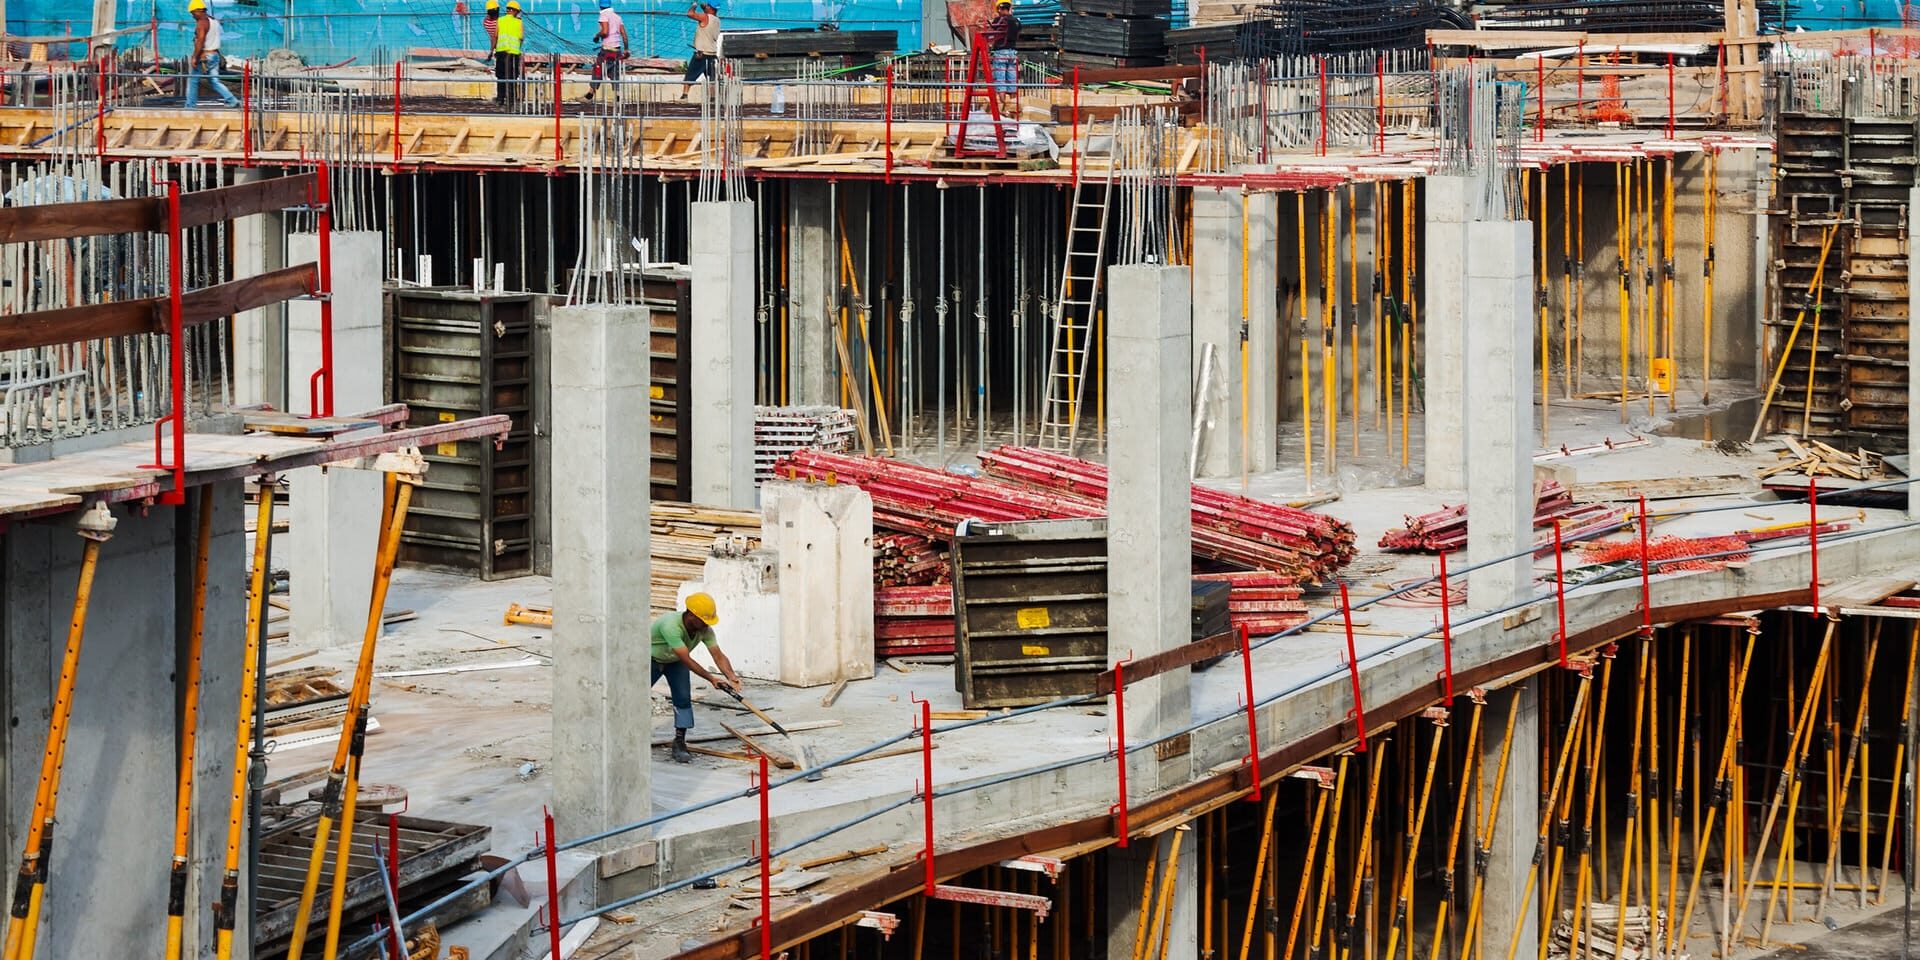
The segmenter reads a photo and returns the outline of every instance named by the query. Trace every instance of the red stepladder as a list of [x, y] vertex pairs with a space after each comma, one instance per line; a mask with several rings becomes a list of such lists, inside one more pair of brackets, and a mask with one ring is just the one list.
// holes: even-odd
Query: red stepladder
[[[991, 157], [1002, 159], [1007, 157], [1006, 131], [994, 83], [992, 53], [986, 31], [976, 30], [971, 42], [965, 91], [958, 113], [958, 124], [954, 132], [952, 152], [954, 157]], [[973, 124], [973, 107], [977, 99], [984, 102], [992, 124], [995, 146], [992, 150], [970, 148], [967, 144], [969, 129]]]

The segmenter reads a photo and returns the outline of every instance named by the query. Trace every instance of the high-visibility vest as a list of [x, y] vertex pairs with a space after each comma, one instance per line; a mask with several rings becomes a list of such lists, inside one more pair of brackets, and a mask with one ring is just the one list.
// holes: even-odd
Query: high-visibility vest
[[522, 42], [524, 31], [524, 22], [519, 16], [502, 16], [498, 22], [498, 35], [494, 50], [498, 53], [522, 54]]

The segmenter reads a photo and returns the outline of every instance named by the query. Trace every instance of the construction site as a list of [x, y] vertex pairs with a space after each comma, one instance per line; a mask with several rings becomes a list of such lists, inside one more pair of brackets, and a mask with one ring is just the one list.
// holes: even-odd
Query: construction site
[[12, 855], [2, 960], [146, 957], [528, 960], [1904, 960], [1912, 955], [1920, 649], [1920, 398], [1907, 376], [1920, 334], [1920, 11], [1883, 0], [968, 0], [719, 6], [602, 0], [176, 5], [11, 0], [0, 23], [0, 848]]

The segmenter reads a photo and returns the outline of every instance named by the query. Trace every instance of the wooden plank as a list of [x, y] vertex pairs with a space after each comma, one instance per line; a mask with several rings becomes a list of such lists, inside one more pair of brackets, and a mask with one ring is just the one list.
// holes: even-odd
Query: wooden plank
[[1171, 65], [1144, 67], [1099, 69], [1081, 69], [1076, 75], [1082, 85], [1100, 83], [1114, 83], [1145, 80], [1170, 80], [1202, 77], [1202, 66], [1195, 65]]
[[317, 182], [317, 172], [299, 175], [273, 178], [182, 194], [179, 202], [182, 228], [204, 225], [306, 204], [312, 196]]
[[1599, 481], [1572, 484], [1569, 489], [1575, 500], [1584, 502], [1630, 500], [1643, 495], [1649, 500], [1747, 493], [1758, 489], [1757, 479], [1748, 475], [1712, 475], [1634, 480]]
[[0, 207], [0, 243], [15, 243], [127, 233], [158, 231], [165, 223], [164, 200], [152, 198], [121, 199]]
[[[23, 313], [0, 317], [0, 350], [13, 350], [164, 330], [168, 298], [157, 297]], [[303, 264], [182, 294], [183, 325], [192, 326], [311, 293], [317, 281], [314, 264]]]
[[750, 735], [722, 721], [718, 724], [731, 735], [754, 752], [764, 756], [779, 769], [797, 769], [797, 763], [783, 754], [766, 748]]
[[60, 508], [80, 504], [81, 496], [27, 488], [0, 487], [0, 511], [6, 513]]
[[1896, 594], [1901, 593], [1913, 587], [1916, 581], [1911, 578], [1881, 577], [1872, 577], [1853, 580], [1834, 586], [1823, 588], [1820, 593], [1821, 606], [1871, 607]]

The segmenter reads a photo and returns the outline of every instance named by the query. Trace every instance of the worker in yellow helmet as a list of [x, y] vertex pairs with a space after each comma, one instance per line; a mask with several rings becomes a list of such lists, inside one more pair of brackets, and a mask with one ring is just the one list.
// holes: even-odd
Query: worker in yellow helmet
[[486, 0], [484, 8], [482, 25], [487, 37], [487, 49], [490, 56], [498, 40], [498, 23], [501, 9], [500, 0]]
[[504, 12], [498, 22], [493, 52], [495, 64], [496, 86], [496, 103], [513, 104], [519, 100], [518, 90], [521, 76], [524, 24], [518, 0], [506, 0]]
[[[719, 623], [715, 601], [708, 593], [699, 592], [688, 595], [683, 609], [667, 612], [651, 622], [650, 631], [652, 661], [650, 687], [665, 676], [668, 681], [674, 716], [675, 735], [672, 745], [672, 758], [684, 764], [692, 759], [686, 744], [686, 733], [694, 724], [691, 694], [691, 677], [695, 673], [717, 688], [738, 690], [741, 684], [734, 667], [719, 646], [712, 627]], [[703, 644], [723, 677], [717, 677], [692, 657], [692, 649]]]
[[200, 82], [204, 78], [228, 107], [239, 105], [239, 100], [221, 81], [219, 73], [222, 63], [220, 52], [223, 31], [220, 22], [210, 15], [205, 0], [189, 0], [188, 10], [195, 23], [192, 51], [182, 75], [182, 81], [185, 85], [185, 106], [190, 110], [198, 107]]

